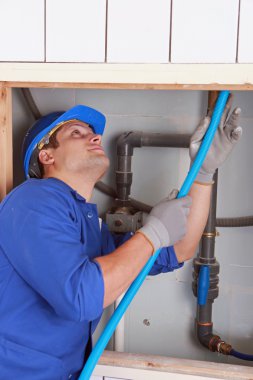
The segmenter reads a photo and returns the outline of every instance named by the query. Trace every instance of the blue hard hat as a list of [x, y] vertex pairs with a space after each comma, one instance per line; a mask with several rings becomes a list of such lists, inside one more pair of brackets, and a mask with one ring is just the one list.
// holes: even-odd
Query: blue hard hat
[[[48, 136], [50, 137], [50, 132], [57, 129], [57, 126], [61, 126], [63, 122], [71, 120], [78, 120], [86, 123], [90, 125], [93, 129], [96, 134], [102, 135], [104, 131], [106, 120], [105, 116], [98, 111], [92, 108], [82, 105], [77, 105], [67, 111], [60, 111], [51, 113], [43, 117], [36, 121], [34, 125], [29, 129], [24, 139], [23, 146], [23, 163], [25, 175], [26, 179], [30, 177], [29, 173], [32, 155], [36, 155], [37, 159], [38, 147], [39, 143]], [[33, 159], [34, 165], [37, 165], [35, 161]]]

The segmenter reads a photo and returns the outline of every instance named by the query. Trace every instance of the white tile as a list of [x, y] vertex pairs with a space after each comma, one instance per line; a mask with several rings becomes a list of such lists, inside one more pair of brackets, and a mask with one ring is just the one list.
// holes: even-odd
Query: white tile
[[0, 61], [44, 61], [44, 0], [10, 0], [2, 1], [0, 3], [0, 13], [1, 17], [0, 32]]
[[108, 26], [107, 49], [107, 62], [128, 63], [167, 63], [169, 59], [170, 23], [170, 16], [171, 0], [108, 0]]
[[238, 63], [253, 63], [253, 41], [252, 37], [253, 33], [253, 21], [252, 23], [253, 15], [253, 0], [241, 0], [240, 11], [239, 37], [238, 42]]
[[171, 62], [176, 63], [235, 63], [236, 59], [237, 33], [238, 25], [239, 0], [193, 0], [189, 1], [181, 0], [173, 0], [172, 11], [172, 25]]
[[47, 12], [46, 20], [47, 36], [46, 60], [49, 62], [104, 62], [105, 58], [105, 37], [106, 15], [106, 0], [73, 0], [70, 2], [67, 0], [47, 0], [46, 14]]

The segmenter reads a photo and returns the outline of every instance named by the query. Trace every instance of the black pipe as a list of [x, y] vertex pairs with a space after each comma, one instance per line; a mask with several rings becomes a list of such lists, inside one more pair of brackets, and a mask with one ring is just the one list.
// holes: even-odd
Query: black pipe
[[113, 188], [101, 181], [99, 181], [95, 184], [95, 188], [102, 192], [103, 193], [113, 198], [117, 198], [117, 194], [115, 190]]
[[[246, 217], [242, 217], [220, 218], [216, 218], [216, 227], [248, 227], [253, 226], [253, 216], [244, 216]], [[113, 188], [101, 181], [98, 181], [95, 186], [98, 190], [107, 195], [113, 198], [117, 198], [117, 194], [115, 190]], [[148, 213], [152, 210], [152, 206], [149, 205], [143, 202], [141, 202], [133, 198], [129, 197], [130, 204], [136, 209], [143, 212]]]
[[42, 117], [42, 116], [32, 96], [31, 92], [29, 88], [21, 88], [21, 91], [23, 95], [27, 105], [35, 120], [37, 120]]
[[253, 216], [243, 216], [245, 217], [226, 218], [217, 218], [216, 221], [216, 226], [219, 227], [246, 227], [253, 226]]
[[215, 352], [215, 346], [221, 342], [220, 337], [213, 335], [212, 326], [213, 328], [212, 319], [212, 306], [214, 299], [218, 297], [218, 282], [219, 264], [215, 258], [216, 215], [217, 195], [217, 189], [218, 171], [215, 172], [212, 190], [209, 215], [207, 221], [202, 237], [199, 254], [194, 260], [193, 287], [193, 291], [196, 297], [198, 296], [197, 292], [199, 273], [203, 265], [208, 265], [210, 272], [210, 282], [206, 305], [197, 305], [196, 326], [196, 331], [198, 339], [202, 345]]
[[197, 305], [196, 324], [196, 331], [197, 337], [200, 343], [211, 351], [233, 356], [237, 357], [244, 360], [253, 360], [253, 355], [251, 355], [240, 353], [234, 350], [231, 345], [225, 342], [217, 335], [213, 335], [212, 310], [212, 306], [214, 299], [218, 297], [218, 283], [219, 263], [215, 260], [215, 255], [216, 219], [217, 191], [217, 186], [218, 172], [217, 169], [214, 178], [214, 182], [212, 190], [210, 208], [208, 219], [202, 236], [200, 252], [194, 261], [193, 286], [193, 291], [196, 297], [198, 296], [197, 289], [199, 274], [202, 265], [208, 265], [210, 272], [210, 282], [206, 304], [204, 305]]
[[[117, 157], [116, 180], [118, 203], [122, 205], [129, 203], [138, 210], [149, 213], [153, 207], [129, 197], [130, 193], [133, 173], [131, 171], [131, 164], [134, 148], [146, 146], [159, 147], [172, 147], [189, 148], [190, 135], [186, 134], [175, 134], [153, 133], [144, 133], [140, 131], [125, 133], [118, 138], [117, 145]], [[244, 216], [246, 217], [230, 218], [217, 218], [215, 223], [217, 227], [240, 227], [253, 226], [253, 216]], [[111, 192], [104, 191], [111, 196]], [[96, 185], [97, 188], [100, 185]]]
[[118, 202], [122, 205], [129, 203], [129, 198], [132, 181], [131, 162], [132, 157], [134, 148], [139, 147], [147, 146], [160, 147], [189, 147], [190, 135], [182, 134], [183, 135], [175, 134], [153, 133], [146, 133], [139, 131], [127, 132], [120, 136], [117, 142], [117, 157], [116, 180], [117, 192], [118, 198]]

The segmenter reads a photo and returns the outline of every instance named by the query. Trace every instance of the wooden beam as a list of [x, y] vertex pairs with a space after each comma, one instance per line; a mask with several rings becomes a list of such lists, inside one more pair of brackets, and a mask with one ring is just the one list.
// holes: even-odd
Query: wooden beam
[[7, 87], [0, 86], [0, 200], [2, 200], [8, 192], [12, 189], [13, 185], [13, 163], [12, 124], [12, 89]]
[[187, 379], [191, 380], [196, 379], [222, 379], [245, 380], [253, 380], [253, 368], [248, 366], [236, 365], [194, 360], [177, 358], [154, 355], [123, 353], [108, 351], [104, 351], [94, 372], [94, 375], [99, 376], [104, 376], [128, 379], [161, 379], [161, 380], [168, 379]]
[[233, 90], [253, 90], [253, 64], [145, 64], [80, 63], [64, 63], [0, 62], [0, 81], [5, 82], [8, 87], [73, 88], [123, 89], [192, 90], [220, 90], [224, 89]]
[[4, 82], [0, 82], [4, 86], [15, 88], [60, 88], [83, 89], [115, 89], [148, 90], [193, 90], [197, 91], [202, 90], [219, 91], [223, 90], [240, 91], [253, 91], [253, 84], [248, 83], [242, 84], [219, 84], [215, 83], [211, 84], [168, 84], [164, 83], [164, 84], [151, 83], [147, 84], [141, 83], [87, 83], [83, 82], [78, 83], [72, 82], [35, 82], [23, 81], [19, 82], [13, 81], [8, 81]]
[[208, 104], [207, 115], [211, 116], [213, 110], [218, 96], [219, 94], [219, 92], [217, 91], [209, 91], [208, 96]]

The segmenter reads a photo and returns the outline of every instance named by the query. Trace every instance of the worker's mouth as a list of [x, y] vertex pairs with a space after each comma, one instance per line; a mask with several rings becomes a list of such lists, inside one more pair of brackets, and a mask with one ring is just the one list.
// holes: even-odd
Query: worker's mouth
[[104, 152], [104, 150], [101, 146], [97, 146], [88, 150], [93, 151], [100, 151]]

